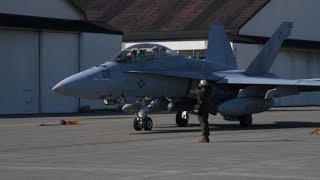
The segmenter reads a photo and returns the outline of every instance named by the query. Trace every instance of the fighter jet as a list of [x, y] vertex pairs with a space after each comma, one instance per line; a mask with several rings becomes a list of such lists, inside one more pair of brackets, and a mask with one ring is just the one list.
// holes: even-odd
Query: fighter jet
[[213, 88], [210, 100], [210, 113], [214, 115], [221, 114], [226, 121], [239, 121], [241, 126], [250, 126], [252, 122], [252, 114], [266, 111], [273, 106], [274, 98], [299, 94], [301, 92], [320, 91], [320, 79], [281, 79], [277, 75], [268, 73], [284, 40], [290, 36], [293, 22], [283, 22], [268, 41], [246, 70], [238, 70], [236, 60], [222, 25], [215, 25], [210, 28], [207, 52], [204, 60], [186, 57], [162, 45], [147, 43], [134, 45], [123, 50], [108, 62], [81, 72], [66, 78], [54, 86], [52, 90], [62, 95], [93, 99], [103, 99], [106, 104], [122, 104], [124, 111], [135, 115], [133, 126], [135, 130], [151, 130], [153, 126], [152, 119], [147, 115], [160, 106], [167, 105], [167, 109], [176, 112], [176, 125], [181, 126], [188, 126], [189, 113], [193, 112], [194, 107], [197, 102], [192, 90], [198, 86], [200, 80], [205, 79]]

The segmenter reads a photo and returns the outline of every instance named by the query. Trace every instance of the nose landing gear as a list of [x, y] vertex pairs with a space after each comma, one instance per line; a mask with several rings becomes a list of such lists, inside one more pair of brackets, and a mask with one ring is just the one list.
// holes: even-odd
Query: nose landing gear
[[147, 116], [149, 115], [148, 114], [154, 106], [156, 106], [159, 102], [158, 98], [153, 101], [147, 106], [146, 105], [145, 99], [138, 99], [138, 103], [137, 103], [139, 111], [135, 111], [135, 113], [136, 117], [135, 117], [133, 122], [133, 126], [136, 131], [141, 131], [143, 128], [145, 131], [149, 131], [152, 130], [153, 126], [153, 122], [151, 118]]
[[141, 131], [143, 128], [145, 131], [149, 131], [152, 130], [153, 126], [153, 122], [151, 118], [149, 117], [142, 118], [136, 117], [135, 119], [134, 117], [133, 126], [136, 131]]

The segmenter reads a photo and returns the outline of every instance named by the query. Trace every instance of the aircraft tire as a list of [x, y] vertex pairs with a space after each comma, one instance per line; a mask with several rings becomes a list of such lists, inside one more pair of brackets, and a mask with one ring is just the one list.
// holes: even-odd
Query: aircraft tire
[[142, 121], [137, 118], [134, 118], [133, 125], [134, 129], [137, 131], [141, 131], [143, 127], [143, 125]]
[[143, 122], [142, 120], [144, 130], [148, 131], [152, 130], [153, 126], [153, 122], [151, 118], [149, 117], [147, 117], [143, 119]]
[[183, 111], [178, 111], [176, 115], [176, 123], [178, 127], [186, 127], [188, 124], [189, 116], [187, 111], [187, 114], [185, 118], [183, 117], [182, 116]]
[[239, 117], [239, 120], [240, 126], [245, 127], [251, 126], [252, 124], [252, 115], [247, 115]]

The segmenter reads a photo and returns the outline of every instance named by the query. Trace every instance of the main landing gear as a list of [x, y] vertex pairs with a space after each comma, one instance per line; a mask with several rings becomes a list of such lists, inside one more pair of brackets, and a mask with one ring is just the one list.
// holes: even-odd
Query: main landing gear
[[186, 111], [178, 111], [176, 115], [176, 123], [178, 127], [186, 127], [188, 124], [189, 117], [189, 113]]
[[228, 121], [239, 121], [240, 126], [243, 127], [248, 127], [252, 125], [252, 115], [247, 115], [234, 117], [225, 115], [223, 115], [223, 118]]
[[246, 116], [242, 116], [238, 117], [240, 125], [240, 126], [245, 127], [251, 126], [252, 124], [252, 115], [244, 115]]

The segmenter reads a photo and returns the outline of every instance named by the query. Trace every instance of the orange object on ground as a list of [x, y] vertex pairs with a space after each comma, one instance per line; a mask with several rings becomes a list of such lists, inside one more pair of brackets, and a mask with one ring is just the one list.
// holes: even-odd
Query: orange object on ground
[[63, 125], [76, 125], [80, 124], [80, 120], [60, 120], [60, 123], [58, 124]]
[[311, 133], [311, 134], [320, 135], [320, 129], [316, 129], [316, 130]]
[[78, 120], [69, 120], [68, 122], [67, 120], [67, 125], [76, 125], [80, 124], [80, 121]]

